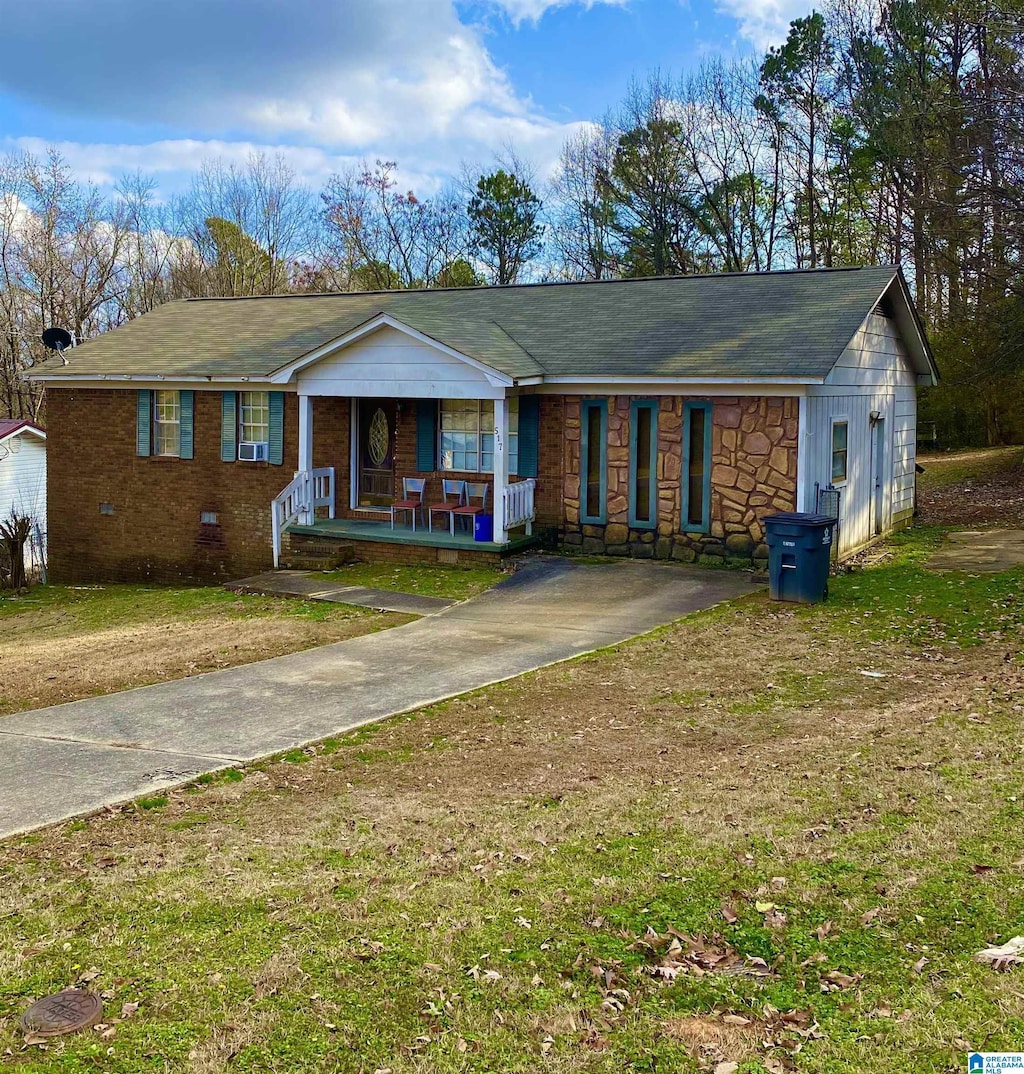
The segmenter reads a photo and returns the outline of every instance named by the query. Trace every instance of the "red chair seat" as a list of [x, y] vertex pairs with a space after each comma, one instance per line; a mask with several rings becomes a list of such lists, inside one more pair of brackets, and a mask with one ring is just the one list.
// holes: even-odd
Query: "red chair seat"
[[463, 515], [482, 513], [483, 511], [483, 507], [478, 505], [477, 506], [465, 505], [451, 509], [453, 514], [465, 514]]
[[448, 512], [456, 509], [456, 505], [450, 501], [446, 503], [444, 502], [429, 505], [428, 510], [431, 512]]
[[401, 500], [393, 503], [391, 507], [398, 509], [419, 509], [421, 505], [419, 500]]

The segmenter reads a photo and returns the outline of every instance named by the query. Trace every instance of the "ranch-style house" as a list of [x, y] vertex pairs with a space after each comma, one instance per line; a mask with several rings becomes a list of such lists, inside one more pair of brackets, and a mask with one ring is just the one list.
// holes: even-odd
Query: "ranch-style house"
[[723, 557], [756, 562], [765, 560], [763, 518], [776, 511], [816, 510], [822, 491], [839, 491], [839, 551], [846, 555], [909, 519], [915, 506], [916, 389], [936, 383], [936, 368], [901, 271], [893, 266], [476, 288], [189, 300], [170, 303], [34, 368], [32, 378], [46, 385], [50, 575], [55, 581], [221, 579], [251, 574], [311, 553], [416, 563], [494, 562], [538, 541], [585, 553], [696, 561]]

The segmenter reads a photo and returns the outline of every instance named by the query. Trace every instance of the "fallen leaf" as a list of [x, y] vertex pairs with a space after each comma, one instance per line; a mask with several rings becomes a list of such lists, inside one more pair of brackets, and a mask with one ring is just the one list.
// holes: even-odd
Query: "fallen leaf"
[[861, 979], [860, 975], [852, 975], [844, 973], [838, 970], [832, 970], [826, 976], [825, 982], [822, 983], [822, 991], [836, 991], [845, 989], [855, 984]]
[[983, 949], [974, 955], [975, 960], [990, 964], [994, 969], [1002, 971], [1020, 963], [1024, 962], [1024, 936], [1015, 936], [1003, 945]]
[[733, 924], [738, 921], [738, 916], [734, 908], [730, 905], [723, 902], [721, 905], [721, 911], [726, 923]]
[[729, 1061], [725, 1061], [717, 1064], [713, 1069], [713, 1074], [735, 1074], [739, 1066], [737, 1062]]
[[814, 931], [819, 941], [824, 939], [830, 933], [833, 927], [833, 922], [830, 920], [826, 920]]
[[767, 913], [775, 909], [775, 904], [771, 902], [755, 901], [755, 908], [758, 913]]
[[732, 1014], [727, 1014], [722, 1017], [722, 1020], [725, 1024], [737, 1026], [745, 1026], [750, 1024], [751, 1020], [743, 1016]]
[[923, 957], [913, 964], [913, 968], [914, 972], [920, 974], [925, 966], [929, 961], [928, 957]]
[[971, 865], [971, 871], [976, 875], [982, 875], [995, 870], [995, 866], [988, 864], [983, 864], [975, 863]]
[[121, 1017], [125, 1018], [129, 1017], [137, 1011], [139, 1007], [139, 1003], [124, 1003], [121, 1010]]
[[869, 926], [881, 912], [881, 907], [875, 907], [862, 915], [860, 920], [863, 926]]

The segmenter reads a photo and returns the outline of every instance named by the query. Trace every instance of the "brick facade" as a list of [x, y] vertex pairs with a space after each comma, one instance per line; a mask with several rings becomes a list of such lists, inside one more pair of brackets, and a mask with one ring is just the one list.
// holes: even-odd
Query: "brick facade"
[[[268, 569], [272, 563], [270, 504], [292, 477], [298, 458], [298, 405], [296, 395], [285, 394], [283, 465], [220, 461], [221, 392], [195, 391], [194, 459], [186, 460], [136, 455], [136, 391], [124, 389], [48, 388], [49, 567], [54, 582], [151, 580], [171, 583], [189, 580], [222, 580]], [[628, 522], [630, 396], [609, 397], [607, 525], [580, 524], [580, 397], [540, 396], [539, 470], [536, 487], [537, 525], [558, 526], [560, 539], [568, 550], [691, 560], [709, 557], [761, 558], [764, 553], [761, 519], [770, 511], [794, 509], [796, 480], [797, 402], [795, 398], [718, 398], [714, 400], [711, 528], [709, 534], [680, 534], [683, 397], [659, 399], [657, 455], [657, 527], [652, 530], [631, 529]], [[351, 401], [346, 398], [316, 398], [313, 407], [314, 467], [334, 466], [338, 515], [349, 514], [350, 486]], [[415, 469], [415, 405], [406, 400], [398, 413], [395, 450], [395, 494], [401, 491], [401, 476], [429, 476], [428, 498], [439, 497], [441, 477], [481, 478], [488, 475], [440, 473], [421, 475]], [[438, 562], [437, 550], [360, 541], [359, 555], [405, 563]], [[201, 523], [203, 511], [216, 514], [216, 524]]]
[[[224, 579], [265, 569], [272, 564], [270, 503], [292, 477], [297, 456], [297, 398], [287, 394], [284, 419], [284, 465], [220, 461], [221, 393], [201, 390], [195, 393], [194, 458], [190, 460], [136, 455], [136, 391], [121, 389], [75, 389], [50, 386], [47, 392], [48, 442], [48, 542], [50, 575], [57, 582], [116, 580], [174, 582], [196, 579]], [[200, 512], [215, 512], [217, 525], [202, 525]], [[110, 505], [113, 514], [101, 514], [101, 504]]]
[[686, 561], [728, 557], [746, 561], [767, 559], [762, 520], [767, 513], [795, 509], [798, 415], [798, 399], [790, 397], [716, 397], [713, 401], [710, 533], [704, 534], [681, 533], [682, 446], [684, 397], [659, 397], [657, 419], [657, 521], [654, 529], [630, 528], [629, 520], [630, 415], [632, 402], [650, 397], [608, 396], [607, 493], [607, 522], [599, 526], [580, 522], [581, 468], [581, 397], [565, 397], [564, 480], [565, 518], [560, 540], [567, 548], [593, 554], [629, 555]]

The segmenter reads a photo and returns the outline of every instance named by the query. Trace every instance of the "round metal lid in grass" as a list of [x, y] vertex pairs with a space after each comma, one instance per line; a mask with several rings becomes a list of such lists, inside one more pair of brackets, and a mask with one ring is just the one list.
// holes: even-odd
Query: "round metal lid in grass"
[[21, 1028], [27, 1034], [43, 1037], [52, 1037], [76, 1031], [99, 1023], [102, 1015], [102, 1003], [98, 995], [83, 989], [69, 988], [58, 993], [39, 999], [26, 1010], [20, 1021]]

